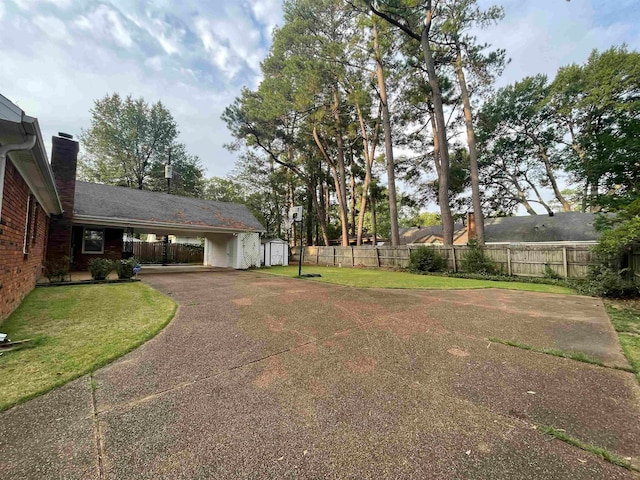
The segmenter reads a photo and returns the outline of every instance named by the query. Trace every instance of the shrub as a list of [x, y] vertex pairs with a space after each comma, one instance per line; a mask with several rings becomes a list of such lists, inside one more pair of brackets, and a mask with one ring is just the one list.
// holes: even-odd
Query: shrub
[[134, 269], [138, 262], [134, 257], [129, 257], [131, 258], [120, 260], [115, 262], [115, 269], [117, 273], [119, 279], [131, 279], [134, 275]]
[[483, 248], [478, 244], [476, 240], [470, 240], [468, 243], [468, 250], [461, 260], [462, 271], [463, 270], [470, 273], [493, 274], [498, 274], [498, 269], [496, 263], [487, 256]]
[[104, 280], [114, 269], [114, 262], [108, 259], [102, 258], [94, 258], [89, 261], [89, 269], [91, 276], [93, 280]]
[[637, 296], [639, 292], [638, 286], [623, 278], [624, 272], [603, 263], [590, 266], [588, 275], [586, 279], [575, 281], [573, 285], [577, 292], [584, 295], [619, 298], [620, 297]]
[[430, 272], [436, 272], [445, 270], [446, 266], [446, 259], [436, 251], [434, 249], [424, 246], [422, 246], [410, 252], [410, 255], [408, 268], [410, 272], [420, 274]]
[[549, 264], [545, 264], [545, 268], [544, 277], [549, 279], [553, 279], [557, 280], [562, 278]]
[[44, 274], [47, 279], [51, 282], [57, 281], [62, 283], [69, 274], [69, 266], [70, 258], [66, 256], [63, 257], [54, 259], [55, 260], [49, 260], [44, 262]]

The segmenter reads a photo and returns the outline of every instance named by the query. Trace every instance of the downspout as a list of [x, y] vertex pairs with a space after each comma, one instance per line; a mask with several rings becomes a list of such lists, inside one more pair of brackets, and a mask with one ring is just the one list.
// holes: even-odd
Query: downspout
[[1, 220], [1, 215], [3, 199], [4, 179], [6, 168], [7, 154], [12, 151], [29, 150], [35, 146], [37, 137], [34, 135], [27, 135], [27, 141], [20, 144], [12, 144], [0, 146], [0, 218]]

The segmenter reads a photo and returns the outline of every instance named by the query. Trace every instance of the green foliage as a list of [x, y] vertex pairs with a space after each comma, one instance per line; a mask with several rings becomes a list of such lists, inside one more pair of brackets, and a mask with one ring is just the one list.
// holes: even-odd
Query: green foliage
[[134, 268], [138, 263], [137, 259], [133, 257], [127, 259], [119, 260], [114, 263], [115, 269], [117, 273], [119, 279], [131, 279], [134, 275]]
[[422, 274], [430, 272], [438, 272], [446, 269], [446, 259], [434, 249], [424, 246], [422, 246], [410, 252], [408, 270], [413, 273]]
[[181, 195], [196, 196], [200, 194], [200, 184], [204, 173], [197, 157], [188, 154], [184, 145], [177, 142], [178, 132], [176, 123], [168, 109], [159, 101], [154, 104], [149, 104], [142, 98], [135, 99], [130, 95], [125, 98], [116, 93], [95, 101], [91, 113], [91, 123], [89, 128], [82, 131], [80, 136], [84, 152], [80, 162], [80, 171], [82, 178], [91, 181], [134, 188], [166, 191], [167, 186], [164, 177], [164, 165], [171, 154], [173, 168], [172, 192]]
[[462, 268], [465, 272], [474, 273], [495, 274], [499, 271], [496, 263], [487, 256], [483, 248], [474, 240], [470, 240], [468, 243], [468, 249], [461, 261]]
[[57, 281], [58, 282], [63, 282], [67, 277], [69, 273], [70, 258], [66, 256], [44, 261], [44, 274], [47, 279], [51, 282]]
[[545, 269], [544, 276], [545, 278], [554, 279], [560, 279], [561, 277], [549, 264], [545, 264]]
[[114, 270], [115, 266], [113, 261], [105, 258], [94, 258], [89, 261], [89, 271], [93, 280], [103, 280]]
[[625, 272], [605, 264], [600, 263], [590, 267], [588, 275], [586, 279], [573, 281], [572, 284], [578, 293], [591, 296], [618, 298], [633, 296], [637, 296], [639, 292], [638, 286], [623, 277]]

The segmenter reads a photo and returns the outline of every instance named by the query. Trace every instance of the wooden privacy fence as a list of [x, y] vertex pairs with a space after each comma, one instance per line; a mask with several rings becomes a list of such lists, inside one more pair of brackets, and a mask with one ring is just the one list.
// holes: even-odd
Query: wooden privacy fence
[[[535, 245], [508, 244], [503, 245], [489, 245], [484, 248], [487, 256], [493, 260], [504, 275], [543, 277], [547, 266], [560, 276], [567, 278], [582, 278], [587, 275], [589, 266], [593, 261], [591, 250], [592, 245], [579, 244]], [[399, 247], [385, 246], [338, 247], [313, 246], [305, 247], [303, 260], [305, 264], [350, 267], [356, 266], [371, 267], [402, 268], [408, 267], [410, 251], [421, 247], [417, 246], [404, 245]], [[447, 260], [448, 271], [462, 271], [462, 260], [469, 247], [465, 245], [446, 246], [438, 245], [427, 246], [437, 251]], [[299, 247], [292, 247], [291, 252], [291, 263], [298, 261]]]
[[[168, 246], [168, 252], [167, 257], [168, 263], [193, 263], [202, 264], [204, 259], [204, 247], [199, 245], [175, 243], [170, 243]], [[133, 245], [133, 255], [141, 264], [160, 264], [163, 260], [163, 242], [135, 242]]]

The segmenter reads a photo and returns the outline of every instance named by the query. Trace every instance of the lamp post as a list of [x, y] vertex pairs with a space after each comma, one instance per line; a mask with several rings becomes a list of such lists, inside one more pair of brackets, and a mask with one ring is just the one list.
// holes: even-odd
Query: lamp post
[[[168, 153], [168, 160], [165, 166], [165, 178], [167, 182], [167, 193], [170, 194], [171, 182], [172, 177], [171, 154], [171, 148], [169, 148]], [[162, 253], [163, 261], [162, 265], [165, 266], [169, 263], [168, 262], [169, 237], [167, 233], [163, 240], [163, 244]]]

